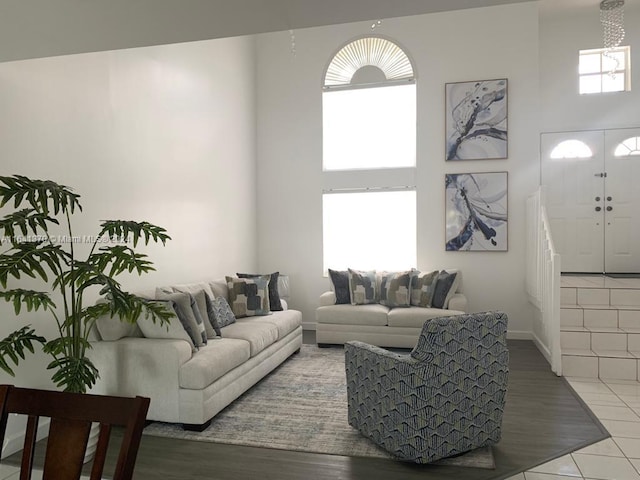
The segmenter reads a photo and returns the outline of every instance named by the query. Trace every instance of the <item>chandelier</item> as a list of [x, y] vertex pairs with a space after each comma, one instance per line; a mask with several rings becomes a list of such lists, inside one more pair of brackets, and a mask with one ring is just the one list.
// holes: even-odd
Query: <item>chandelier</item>
[[619, 61], [611, 53], [612, 50], [620, 46], [625, 36], [624, 23], [624, 0], [602, 0], [600, 3], [600, 19], [603, 30], [603, 38], [604, 50], [603, 55], [613, 60], [609, 75], [615, 78], [615, 72], [619, 65]]
[[624, 24], [624, 0], [602, 0], [600, 4], [600, 19], [603, 29], [604, 49], [611, 49], [619, 47], [625, 35]]

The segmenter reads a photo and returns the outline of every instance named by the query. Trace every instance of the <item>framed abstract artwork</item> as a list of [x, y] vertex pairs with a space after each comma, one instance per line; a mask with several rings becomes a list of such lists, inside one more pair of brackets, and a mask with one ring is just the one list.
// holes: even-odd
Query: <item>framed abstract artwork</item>
[[445, 243], [447, 251], [507, 251], [508, 241], [508, 172], [492, 172], [488, 173], [471, 173], [445, 174], [445, 221], [446, 235]]
[[480, 81], [449, 83], [445, 84], [445, 110], [446, 160], [470, 160], [507, 159], [507, 121], [508, 83], [507, 79], [481, 80]]

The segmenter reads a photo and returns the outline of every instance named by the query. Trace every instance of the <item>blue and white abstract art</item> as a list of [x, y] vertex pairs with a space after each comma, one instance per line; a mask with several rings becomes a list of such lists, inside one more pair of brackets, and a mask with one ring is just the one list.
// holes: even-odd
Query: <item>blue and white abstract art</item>
[[467, 160], [500, 159], [507, 158], [507, 79], [497, 79], [480, 81], [451, 83], [445, 84], [446, 122], [446, 160]]
[[507, 179], [507, 172], [493, 172], [485, 173], [445, 174], [446, 251], [507, 251], [508, 230], [507, 219], [507, 202], [508, 198]]

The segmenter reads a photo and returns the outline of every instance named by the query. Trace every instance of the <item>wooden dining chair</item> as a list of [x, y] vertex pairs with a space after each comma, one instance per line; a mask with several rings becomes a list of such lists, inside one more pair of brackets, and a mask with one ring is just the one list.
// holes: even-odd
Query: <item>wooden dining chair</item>
[[0, 445], [3, 445], [9, 413], [27, 415], [27, 423], [24, 447], [22, 454], [20, 480], [29, 480], [32, 473], [39, 417], [51, 418], [43, 468], [43, 478], [49, 480], [72, 480], [80, 478], [92, 422], [99, 424], [99, 435], [90, 475], [90, 480], [96, 480], [102, 478], [112, 427], [123, 427], [123, 436], [112, 480], [130, 480], [132, 476], [150, 400], [140, 396], [133, 398], [60, 392], [16, 387], [9, 385], [0, 385]]

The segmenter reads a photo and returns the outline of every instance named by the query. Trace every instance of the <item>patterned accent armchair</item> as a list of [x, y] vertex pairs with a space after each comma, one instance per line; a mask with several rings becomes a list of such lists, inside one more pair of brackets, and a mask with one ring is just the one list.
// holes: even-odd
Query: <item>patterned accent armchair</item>
[[358, 341], [348, 342], [345, 347], [349, 424], [398, 459], [420, 463], [428, 463], [498, 442], [501, 437], [501, 427], [507, 387], [509, 354], [506, 346], [507, 314], [500, 312], [485, 312], [432, 319], [425, 322], [417, 344], [410, 354], [399, 354]]

